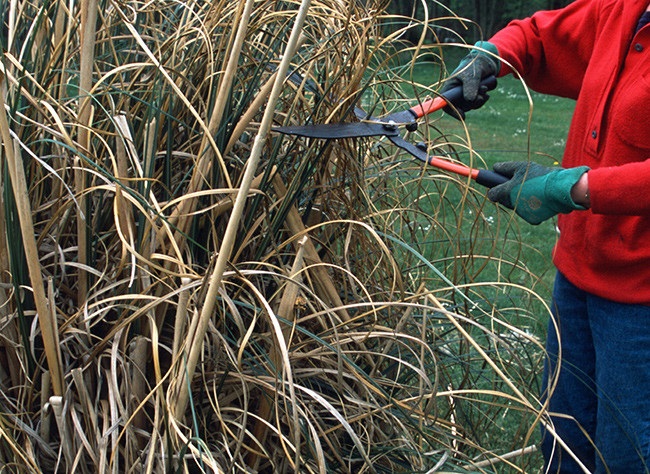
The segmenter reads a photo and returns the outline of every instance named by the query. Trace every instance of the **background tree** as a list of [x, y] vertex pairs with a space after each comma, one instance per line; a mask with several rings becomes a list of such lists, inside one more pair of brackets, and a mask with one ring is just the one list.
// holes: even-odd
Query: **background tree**
[[[440, 0], [426, 3], [429, 18], [437, 18], [436, 23], [427, 34], [427, 38], [432, 41], [454, 41], [463, 40], [467, 42], [473, 42], [490, 36], [512, 19], [529, 16], [536, 11], [544, 9], [556, 9], [568, 5], [573, 0], [512, 0], [508, 1], [494, 0]], [[389, 11], [405, 18], [415, 18], [422, 19], [426, 16], [425, 11], [425, 4], [419, 0], [391, 0]], [[420, 24], [418, 28], [409, 28], [404, 35], [404, 39], [413, 43], [417, 42], [422, 32]], [[469, 22], [460, 22], [452, 16], [469, 20]], [[406, 26], [403, 22], [400, 27]]]

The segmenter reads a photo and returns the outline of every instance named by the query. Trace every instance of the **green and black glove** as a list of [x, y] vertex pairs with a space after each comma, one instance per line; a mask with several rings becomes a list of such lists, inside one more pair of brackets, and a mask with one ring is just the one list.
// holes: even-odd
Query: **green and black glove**
[[490, 189], [487, 194], [489, 199], [515, 211], [518, 215], [531, 224], [538, 224], [560, 213], [568, 213], [574, 210], [585, 210], [585, 208], [575, 203], [571, 197], [571, 190], [584, 173], [590, 169], [586, 166], [565, 169], [561, 168], [549, 168], [533, 162], [501, 162], [494, 165], [494, 171], [510, 179], [506, 182]]
[[441, 91], [442, 94], [455, 87], [462, 86], [463, 92], [463, 99], [455, 102], [453, 106], [447, 106], [443, 110], [455, 118], [464, 120], [465, 112], [476, 109], [485, 104], [489, 98], [487, 87], [481, 86], [481, 81], [487, 77], [497, 75], [500, 69], [500, 62], [497, 58], [498, 51], [494, 44], [480, 40], [467, 56], [463, 58], [458, 66], [452, 73]]

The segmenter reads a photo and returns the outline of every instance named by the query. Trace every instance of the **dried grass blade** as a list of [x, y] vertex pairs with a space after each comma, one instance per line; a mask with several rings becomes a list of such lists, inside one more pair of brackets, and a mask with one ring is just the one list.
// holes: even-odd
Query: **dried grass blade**
[[[295, 317], [295, 306], [302, 280], [301, 275], [304, 263], [304, 244], [309, 238], [305, 235], [298, 243], [298, 250], [295, 256], [293, 265], [282, 297], [277, 312], [279, 316], [285, 318], [291, 325], [283, 326], [282, 331], [283, 338], [286, 343], [286, 347], [289, 351], [291, 335], [294, 329]], [[263, 420], [270, 420], [270, 416], [272, 412], [272, 407], [267, 396], [260, 399], [259, 417], [253, 430], [253, 436], [261, 445], [265, 445], [268, 430], [266, 424]], [[270, 354], [270, 359], [275, 367], [280, 367], [282, 363], [282, 353], [277, 346], [272, 346]], [[258, 464], [260, 460], [260, 456], [258, 452], [252, 451], [248, 465], [254, 470], [258, 470]], [[299, 453], [299, 446], [294, 447]]]
[[[146, 387], [147, 389], [147, 370], [148, 342], [146, 338], [139, 336], [132, 342], [131, 369], [131, 379], [132, 393], [130, 397], [134, 408], [132, 418], [133, 426], [138, 430], [144, 431], [146, 424], [146, 415], [143, 409], [139, 409], [139, 405], [144, 401], [147, 396]], [[135, 434], [139, 441], [140, 449], [144, 447], [145, 440]]]
[[532, 445], [508, 453], [485, 460], [473, 463], [473, 467], [476, 468], [490, 467], [502, 462], [521, 456], [527, 455], [533, 453], [537, 451], [537, 445]]
[[190, 296], [190, 292], [188, 287], [191, 281], [189, 278], [185, 277], [181, 279], [181, 289], [175, 315], [174, 334], [172, 345], [172, 359], [173, 361], [177, 360], [179, 353], [183, 335], [188, 317], [188, 304]]
[[[454, 315], [444, 308], [441, 302], [432, 295], [428, 293], [427, 298], [437, 307], [441, 314], [444, 314], [447, 318], [462, 335], [474, 348], [498, 376], [513, 392], [516, 396], [518, 401], [523, 406], [529, 408], [534, 411], [535, 409], [521, 391], [517, 388], [506, 374], [498, 367], [494, 361], [483, 349], [456, 319]], [[578, 465], [587, 474], [590, 472], [579, 459], [575, 453], [571, 450], [557, 433], [551, 423], [547, 422], [543, 419], [539, 419], [543, 423], [545, 428], [554, 439], [562, 446]]]
[[176, 417], [182, 416], [189, 401], [189, 394], [187, 386], [182, 380], [192, 381], [202, 347], [202, 342], [214, 309], [217, 294], [222, 283], [222, 277], [234, 246], [234, 241], [244, 208], [262, 153], [266, 137], [270, 131], [275, 111], [275, 105], [280, 95], [284, 79], [287, 73], [298, 42], [303, 25], [306, 19], [310, 4], [310, 0], [302, 0], [292, 31], [281, 61], [275, 83], [272, 91], [257, 135], [246, 168], [241, 184], [216, 262], [214, 270], [210, 278], [210, 282], [195, 334], [188, 334], [188, 338], [195, 343], [188, 347], [189, 351], [187, 362], [186, 373], [181, 372], [178, 377], [179, 394], [173, 412]]
[[368, 468], [370, 472], [376, 473], [373, 464], [365, 450], [363, 444], [357, 434], [343, 415], [330, 403], [322, 396], [318, 393], [304, 386], [297, 385], [296, 388], [306, 393], [329, 412], [340, 424], [340, 426], [344, 428], [357, 449], [359, 454], [364, 459], [365, 463], [364, 467]]
[[[85, 380], [81, 369], [76, 368], [71, 371], [73, 382], [75, 384], [79, 399], [79, 406], [86, 418], [87, 423], [83, 424], [89, 429], [89, 433], [91, 436], [98, 433], [98, 415], [92, 403], [92, 398], [89, 392], [87, 380]], [[89, 453], [93, 455], [95, 453]]]
[[102, 428], [101, 435], [98, 439], [98, 444], [97, 448], [99, 452], [99, 474], [105, 474], [108, 469], [108, 461], [109, 457], [108, 448], [109, 445], [108, 440], [108, 433], [111, 425], [108, 412], [109, 411], [108, 404], [105, 400], [100, 401], [98, 409], [99, 415], [102, 421]]
[[[222, 174], [228, 187], [232, 188], [232, 183], [219, 150], [211, 146], [208, 138], [213, 136], [221, 124], [226, 105], [229, 99], [232, 82], [235, 78], [240, 55], [245, 39], [255, 0], [248, 0], [239, 7], [244, 9], [238, 19], [239, 23], [232, 50], [221, 81], [213, 109], [209, 119], [208, 128], [209, 135], [204, 134], [200, 148], [199, 160], [195, 167], [189, 184], [188, 193], [194, 193], [200, 191], [206, 181], [209, 171], [213, 165], [215, 152], [218, 156], [218, 161], [222, 169]], [[196, 199], [189, 198], [181, 201], [177, 214], [179, 218], [177, 225], [179, 230], [177, 234], [179, 239], [186, 232], [190, 221], [190, 217], [197, 203]]]

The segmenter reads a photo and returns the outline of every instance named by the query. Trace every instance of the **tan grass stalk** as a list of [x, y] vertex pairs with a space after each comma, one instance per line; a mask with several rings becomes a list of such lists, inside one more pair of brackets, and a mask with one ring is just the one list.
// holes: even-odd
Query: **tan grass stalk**
[[495, 465], [514, 458], [531, 454], [537, 451], [537, 445], [532, 445], [526, 447], [509, 452], [499, 456], [496, 456], [486, 460], [475, 462], [472, 465], [473, 468], [480, 468], [493, 466]]
[[80, 207], [80, 211], [76, 214], [77, 236], [77, 244], [78, 252], [77, 259], [79, 264], [77, 286], [77, 306], [82, 308], [87, 299], [88, 283], [88, 275], [86, 269], [88, 260], [87, 255], [88, 248], [87, 245], [88, 234], [87, 229], [87, 222], [85, 216], [85, 211], [87, 207], [86, 186], [86, 182], [84, 168], [82, 160], [77, 156], [73, 159], [74, 165], [74, 179], [75, 189]]
[[[59, 6], [57, 10], [57, 15], [54, 22], [53, 35], [53, 43], [57, 49], [62, 47], [65, 34], [68, 29], [65, 29], [66, 16], [67, 12], [67, 7], [64, 0], [58, 0]], [[63, 84], [66, 82], [62, 81], [59, 83]]]
[[152, 169], [152, 165], [155, 158], [156, 148], [156, 130], [158, 126], [157, 120], [154, 117], [146, 126], [146, 130], [143, 154], [142, 179], [151, 179], [150, 173]]
[[[286, 286], [277, 311], [277, 315], [289, 321], [282, 329], [283, 338], [287, 346], [288, 351], [290, 347], [292, 334], [295, 329], [295, 317], [296, 303], [299, 293], [302, 280], [302, 273], [304, 265], [304, 246], [308, 239], [308, 236], [303, 236], [297, 244], [298, 247]], [[259, 403], [258, 416], [259, 416], [253, 429], [253, 436], [257, 443], [264, 447], [268, 433], [268, 427], [265, 421], [271, 421], [272, 410], [272, 406], [268, 400], [274, 393], [269, 393], [267, 397], [261, 397]], [[271, 346], [269, 357], [272, 363], [276, 367], [280, 367], [282, 363], [282, 352], [275, 346]], [[257, 471], [259, 466], [260, 458], [260, 453], [256, 451], [251, 451], [248, 464], [253, 471]], [[300, 453], [300, 446], [295, 446], [296, 451]]]
[[[239, 10], [237, 15], [239, 24], [228, 62], [221, 79], [213, 110], [210, 115], [208, 126], [209, 137], [213, 137], [222, 122], [224, 110], [229, 99], [231, 87], [236, 74], [242, 48], [245, 40], [249, 22], [255, 1], [249, 0], [239, 6], [244, 10]], [[188, 189], [189, 193], [200, 191], [205, 183], [210, 181], [207, 177], [213, 163], [215, 151], [218, 155], [218, 160], [221, 165], [224, 178], [228, 187], [233, 187], [220, 152], [209, 143], [208, 136], [204, 134], [203, 136], [197, 163], [194, 168]], [[178, 212], [180, 218], [178, 223], [179, 235], [186, 232], [190, 221], [188, 217], [193, 211], [196, 204], [196, 199], [186, 199], [181, 202]]]
[[7, 50], [11, 50], [15, 39], [16, 29], [17, 6], [18, 0], [11, 0], [9, 4], [8, 22], [7, 35]]
[[[298, 297], [302, 280], [302, 274], [304, 266], [304, 259], [305, 243], [309, 240], [307, 236], [303, 236], [297, 243], [297, 251], [295, 256], [293, 265], [290, 272], [289, 278], [286, 283], [286, 287], [277, 310], [277, 314], [281, 317], [285, 318], [292, 326], [287, 325], [283, 330], [283, 335], [289, 347], [290, 345], [290, 338], [294, 331], [296, 302]], [[272, 356], [273, 362], [279, 362], [280, 360]]]
[[259, 131], [255, 138], [251, 154], [247, 162], [245, 171], [233, 209], [231, 217], [228, 223], [209, 284], [207, 293], [201, 310], [196, 332], [188, 335], [188, 350], [187, 365], [178, 375], [175, 385], [179, 391], [176, 404], [173, 408], [173, 415], [180, 418], [187, 407], [189, 396], [186, 379], [189, 383], [193, 379], [199, 356], [202, 351], [202, 342], [205, 335], [215, 307], [217, 295], [222, 284], [222, 278], [233, 248], [235, 238], [255, 173], [261, 157], [265, 142], [273, 121], [276, 103], [280, 95], [284, 81], [297, 45], [303, 25], [306, 19], [310, 4], [310, 0], [302, 0], [291, 34], [278, 69], [278, 74], [260, 125]]
[[[78, 113], [79, 133], [79, 143], [82, 148], [82, 153], [90, 153], [90, 129], [92, 121], [92, 109], [90, 93], [93, 81], [92, 76], [93, 69], [97, 14], [97, 0], [81, 0], [81, 38], [79, 92], [80, 96]], [[82, 307], [87, 298], [88, 284], [88, 275], [83, 267], [87, 266], [88, 258], [87, 237], [88, 239], [87, 223], [83, 214], [78, 212], [77, 219], [79, 276], [78, 281], [78, 306]], [[77, 158], [76, 162], [75, 183], [76, 190], [79, 196], [81, 210], [86, 210], [86, 196], [84, 192], [86, 188], [86, 176], [83, 170], [83, 161]]]
[[41, 379], [40, 406], [41, 419], [40, 434], [45, 443], [50, 443], [50, 437], [52, 414], [52, 410], [47, 408], [51, 394], [50, 387], [51, 380], [49, 371], [43, 371], [41, 375]]
[[[0, 321], [4, 321], [9, 314], [9, 309], [7, 305], [8, 298], [6, 290], [3, 284], [3, 277], [10, 274], [9, 251], [7, 244], [6, 232], [4, 230], [0, 232]], [[4, 193], [0, 192], [0, 223], [6, 222], [5, 211]], [[4, 177], [0, 176], [0, 189], [4, 189], [9, 184], [5, 182]]]
[[81, 0], [81, 34], [79, 91], [80, 97], [78, 115], [78, 120], [81, 127], [79, 131], [80, 143], [86, 150], [89, 150], [89, 131], [91, 114], [90, 106], [91, 102], [90, 92], [93, 84], [93, 67], [95, 55], [96, 28], [97, 18], [97, 0]]
[[185, 277], [181, 279], [181, 290], [176, 310], [174, 328], [174, 336], [172, 346], [172, 360], [177, 360], [179, 353], [183, 335], [184, 335], [186, 323], [188, 318], [188, 304], [190, 296], [190, 292], [188, 286], [191, 281], [189, 278]]
[[[115, 335], [113, 344], [110, 351], [110, 369], [107, 369], [105, 375], [107, 384], [109, 408], [111, 427], [118, 426], [120, 419], [127, 419], [125, 408], [120, 396], [121, 390], [118, 376], [121, 371], [118, 367], [118, 362], [120, 362], [120, 341], [125, 330], [122, 327]], [[112, 468], [112, 472], [116, 474], [121, 471], [120, 466], [121, 458], [119, 454], [120, 449], [119, 440], [122, 434], [113, 428], [110, 432], [110, 440], [109, 448], [111, 455], [109, 462]], [[128, 424], [124, 429], [129, 429]]]
[[[132, 398], [132, 407], [135, 408], [132, 421], [134, 427], [138, 430], [144, 431], [146, 426], [146, 415], [143, 409], [136, 408], [145, 400], [147, 393], [147, 379], [148, 345], [149, 343], [146, 338], [139, 336], [136, 340], [131, 342], [131, 386], [132, 388], [130, 398]], [[142, 437], [136, 435], [138, 440], [138, 444], [141, 449], [144, 448], [146, 440]]]
[[50, 399], [49, 401], [53, 411], [55, 420], [57, 425], [61, 442], [61, 450], [68, 465], [71, 466], [75, 457], [74, 454], [74, 446], [73, 439], [70, 434], [68, 429], [64, 412], [64, 406], [63, 397], [54, 395]]
[[105, 400], [99, 402], [98, 412], [102, 422], [101, 431], [101, 435], [98, 439], [99, 463], [99, 474], [106, 474], [108, 471], [108, 461], [109, 457], [108, 448], [109, 445], [107, 432], [108, 433], [111, 426], [109, 416], [107, 412], [109, 411], [108, 404]]
[[[313, 275], [314, 285], [318, 296], [324, 300], [329, 306], [335, 310], [343, 322], [349, 321], [350, 317], [343, 303], [340, 298], [338, 290], [332, 281], [332, 279], [322, 262], [315, 246], [309, 237], [304, 244], [305, 258], [308, 265], [310, 265], [309, 272]], [[287, 211], [286, 224], [293, 236], [306, 235], [307, 231], [298, 211], [294, 205]], [[273, 175], [273, 185], [279, 199], [283, 199], [287, 194], [288, 191], [279, 174]]]
[[21, 232], [38, 318], [48, 365], [52, 378], [53, 393], [57, 396], [63, 396], [63, 376], [61, 366], [61, 359], [60, 348], [58, 344], [58, 334], [55, 333], [56, 321], [52, 319], [52, 311], [56, 310], [49, 307], [44, 285], [35, 237], [35, 232], [32, 220], [32, 214], [29, 196], [29, 187], [25, 176], [24, 167], [19, 146], [12, 140], [5, 107], [6, 84], [2, 75], [1, 81], [0, 100], [0, 129], [14, 194], [20, 223]]
[[[128, 241], [134, 249], [133, 211], [132, 207], [128, 201], [124, 198], [122, 187], [129, 188], [128, 171], [129, 167], [127, 151], [123, 140], [127, 140], [124, 134], [128, 131], [128, 127], [122, 123], [126, 121], [124, 116], [113, 117], [117, 127], [124, 138], [116, 141], [116, 146], [115, 157], [116, 163], [114, 172], [116, 180], [120, 185], [116, 185], [114, 205], [117, 229], [123, 237], [121, 249], [121, 256], [117, 272], [119, 273], [125, 264], [127, 259], [131, 256], [132, 271], [134, 272], [136, 267], [135, 262], [135, 255], [129, 252], [128, 246], [123, 243]], [[134, 275], [130, 277], [133, 279]]]

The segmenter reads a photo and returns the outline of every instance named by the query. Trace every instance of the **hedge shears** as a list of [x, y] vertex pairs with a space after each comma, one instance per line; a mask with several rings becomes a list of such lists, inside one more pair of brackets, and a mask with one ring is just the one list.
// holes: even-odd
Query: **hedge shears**
[[[485, 187], [491, 188], [508, 181], [507, 177], [489, 170], [470, 168], [464, 165], [451, 162], [441, 157], [429, 156], [425, 150], [403, 138], [400, 133], [400, 127], [404, 126], [408, 132], [416, 131], [418, 125], [417, 120], [429, 114], [448, 106], [453, 107], [463, 101], [462, 87], [458, 86], [443, 93], [439, 96], [424, 102], [406, 110], [398, 111], [382, 117], [367, 116], [360, 107], [355, 107], [355, 115], [362, 121], [349, 123], [310, 124], [294, 126], [273, 127], [273, 130], [285, 134], [320, 139], [333, 139], [375, 137], [384, 137], [391, 141], [394, 145], [431, 166], [464, 176], [469, 177]], [[481, 81], [481, 86], [490, 91], [496, 87], [496, 79], [493, 75]]]

